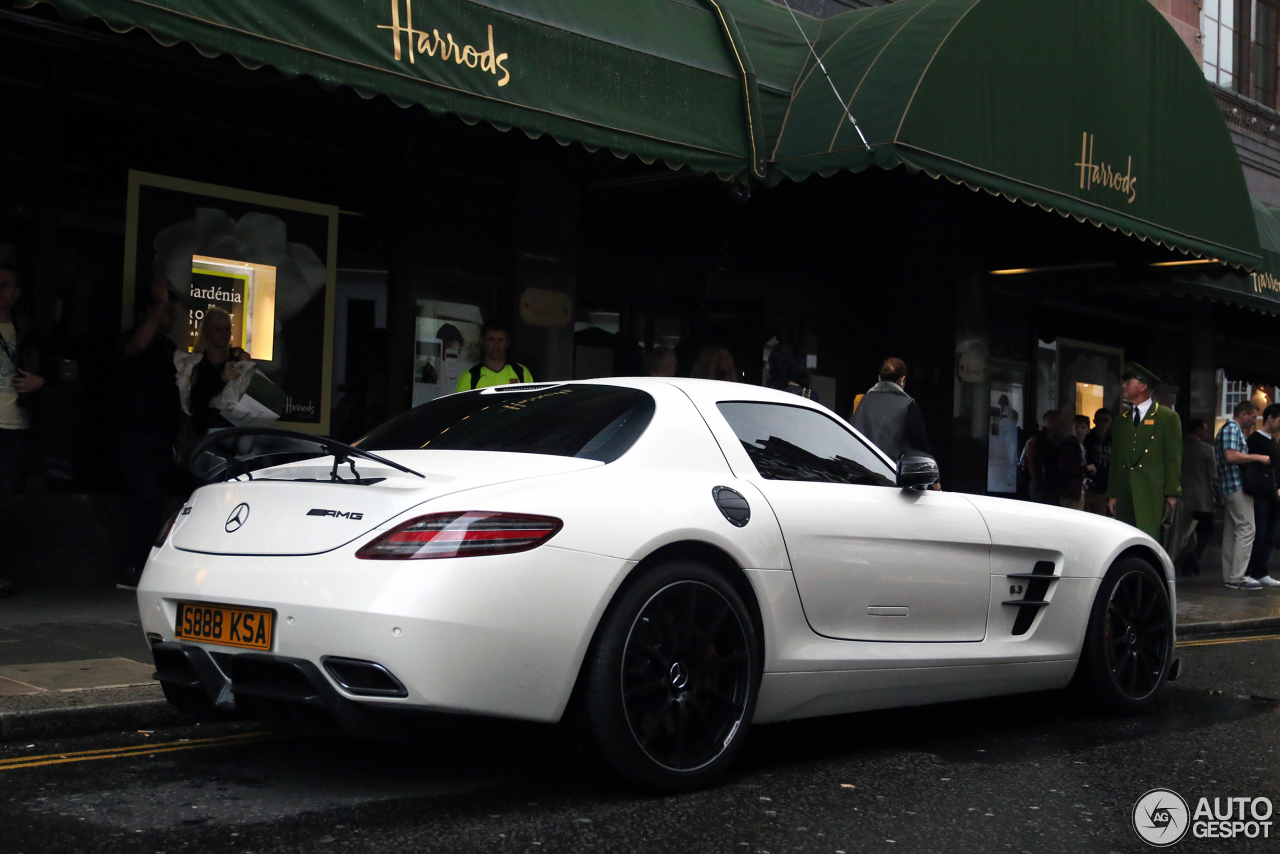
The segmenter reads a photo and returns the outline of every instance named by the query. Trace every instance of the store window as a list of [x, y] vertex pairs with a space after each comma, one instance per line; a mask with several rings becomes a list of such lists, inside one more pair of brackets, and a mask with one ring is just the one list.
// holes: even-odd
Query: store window
[[1077, 382], [1075, 386], [1076, 392], [1076, 401], [1075, 412], [1092, 418], [1099, 408], [1105, 408], [1105, 386], [1101, 384], [1081, 382]]
[[479, 305], [430, 299], [418, 299], [415, 335], [415, 349], [413, 365], [413, 406], [417, 406], [441, 396], [453, 393], [463, 372], [482, 360], [480, 340], [483, 321]]
[[1203, 70], [1208, 80], [1272, 108], [1277, 108], [1277, 66], [1280, 61], [1280, 0], [1204, 0], [1201, 12], [1201, 30], [1204, 51]]
[[1253, 389], [1248, 381], [1230, 379], [1223, 369], [1217, 369], [1216, 374], [1217, 400], [1214, 429], [1215, 436], [1227, 421], [1232, 419], [1234, 407], [1241, 402], [1252, 397]]
[[1278, 3], [1274, 0], [1255, 0], [1253, 12], [1250, 46], [1250, 97], [1269, 107], [1276, 108], [1277, 80], [1277, 43], [1280, 38], [1278, 27], [1280, 20], [1277, 11]]
[[993, 368], [990, 383], [989, 432], [988, 447], [987, 492], [998, 494], [1011, 494], [1017, 492], [1017, 463], [1021, 442], [1020, 424], [1024, 406], [1024, 394], [1025, 372], [1006, 370]]
[[1201, 30], [1204, 54], [1203, 65], [1205, 75], [1208, 80], [1226, 89], [1236, 90], [1236, 58], [1239, 53], [1239, 32], [1237, 28], [1237, 7], [1243, 4], [1243, 0], [1204, 0], [1201, 12]]
[[1057, 342], [1056, 386], [1059, 394], [1054, 407], [1062, 413], [1065, 423], [1069, 425], [1075, 415], [1084, 415], [1092, 419], [1100, 407], [1117, 411], [1121, 404], [1120, 377], [1125, 359], [1121, 349], [1095, 343], [1058, 338]]

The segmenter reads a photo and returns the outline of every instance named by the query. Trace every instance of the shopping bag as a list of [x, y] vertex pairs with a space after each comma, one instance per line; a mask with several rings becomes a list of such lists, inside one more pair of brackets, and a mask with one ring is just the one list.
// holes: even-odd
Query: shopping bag
[[204, 357], [202, 353], [189, 353], [178, 350], [174, 352], [173, 357], [176, 370], [176, 381], [179, 392], [181, 408], [186, 415], [191, 415], [190, 406], [190, 395], [194, 380], [195, 369]]
[[278, 420], [284, 409], [285, 397], [282, 391], [258, 371], [255, 362], [244, 360], [237, 363], [236, 375], [228, 381], [222, 392], [210, 401], [210, 406], [218, 410], [227, 421], [238, 427], [255, 427], [266, 426]]

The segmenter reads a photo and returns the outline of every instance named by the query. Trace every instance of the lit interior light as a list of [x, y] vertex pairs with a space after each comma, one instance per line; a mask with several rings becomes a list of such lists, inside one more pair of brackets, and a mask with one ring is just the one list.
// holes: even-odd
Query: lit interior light
[[1194, 260], [1173, 261], [1165, 262], [1156, 262], [1151, 264], [1152, 267], [1174, 267], [1213, 264], [1222, 263], [1217, 259], [1198, 259]]

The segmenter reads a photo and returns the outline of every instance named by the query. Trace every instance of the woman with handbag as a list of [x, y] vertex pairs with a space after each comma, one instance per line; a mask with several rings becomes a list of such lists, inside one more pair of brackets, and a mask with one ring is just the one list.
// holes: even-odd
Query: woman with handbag
[[232, 317], [225, 309], [211, 305], [206, 311], [199, 330], [199, 338], [194, 350], [204, 355], [194, 370], [190, 399], [190, 407], [196, 435], [202, 436], [213, 430], [230, 428], [234, 425], [223, 416], [221, 412], [210, 406], [210, 402], [219, 396], [228, 383], [237, 377], [242, 367], [239, 363], [250, 359], [249, 354], [241, 348], [230, 346], [232, 331]]

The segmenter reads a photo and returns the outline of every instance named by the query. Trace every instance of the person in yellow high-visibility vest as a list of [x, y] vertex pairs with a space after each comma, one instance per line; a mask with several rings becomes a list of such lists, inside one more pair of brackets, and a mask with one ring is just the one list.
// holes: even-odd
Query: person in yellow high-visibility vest
[[484, 353], [483, 361], [461, 374], [455, 390], [459, 392], [500, 385], [532, 382], [531, 372], [523, 364], [507, 362], [507, 352], [509, 345], [509, 336], [507, 327], [503, 323], [491, 322], [481, 328], [481, 343]]

